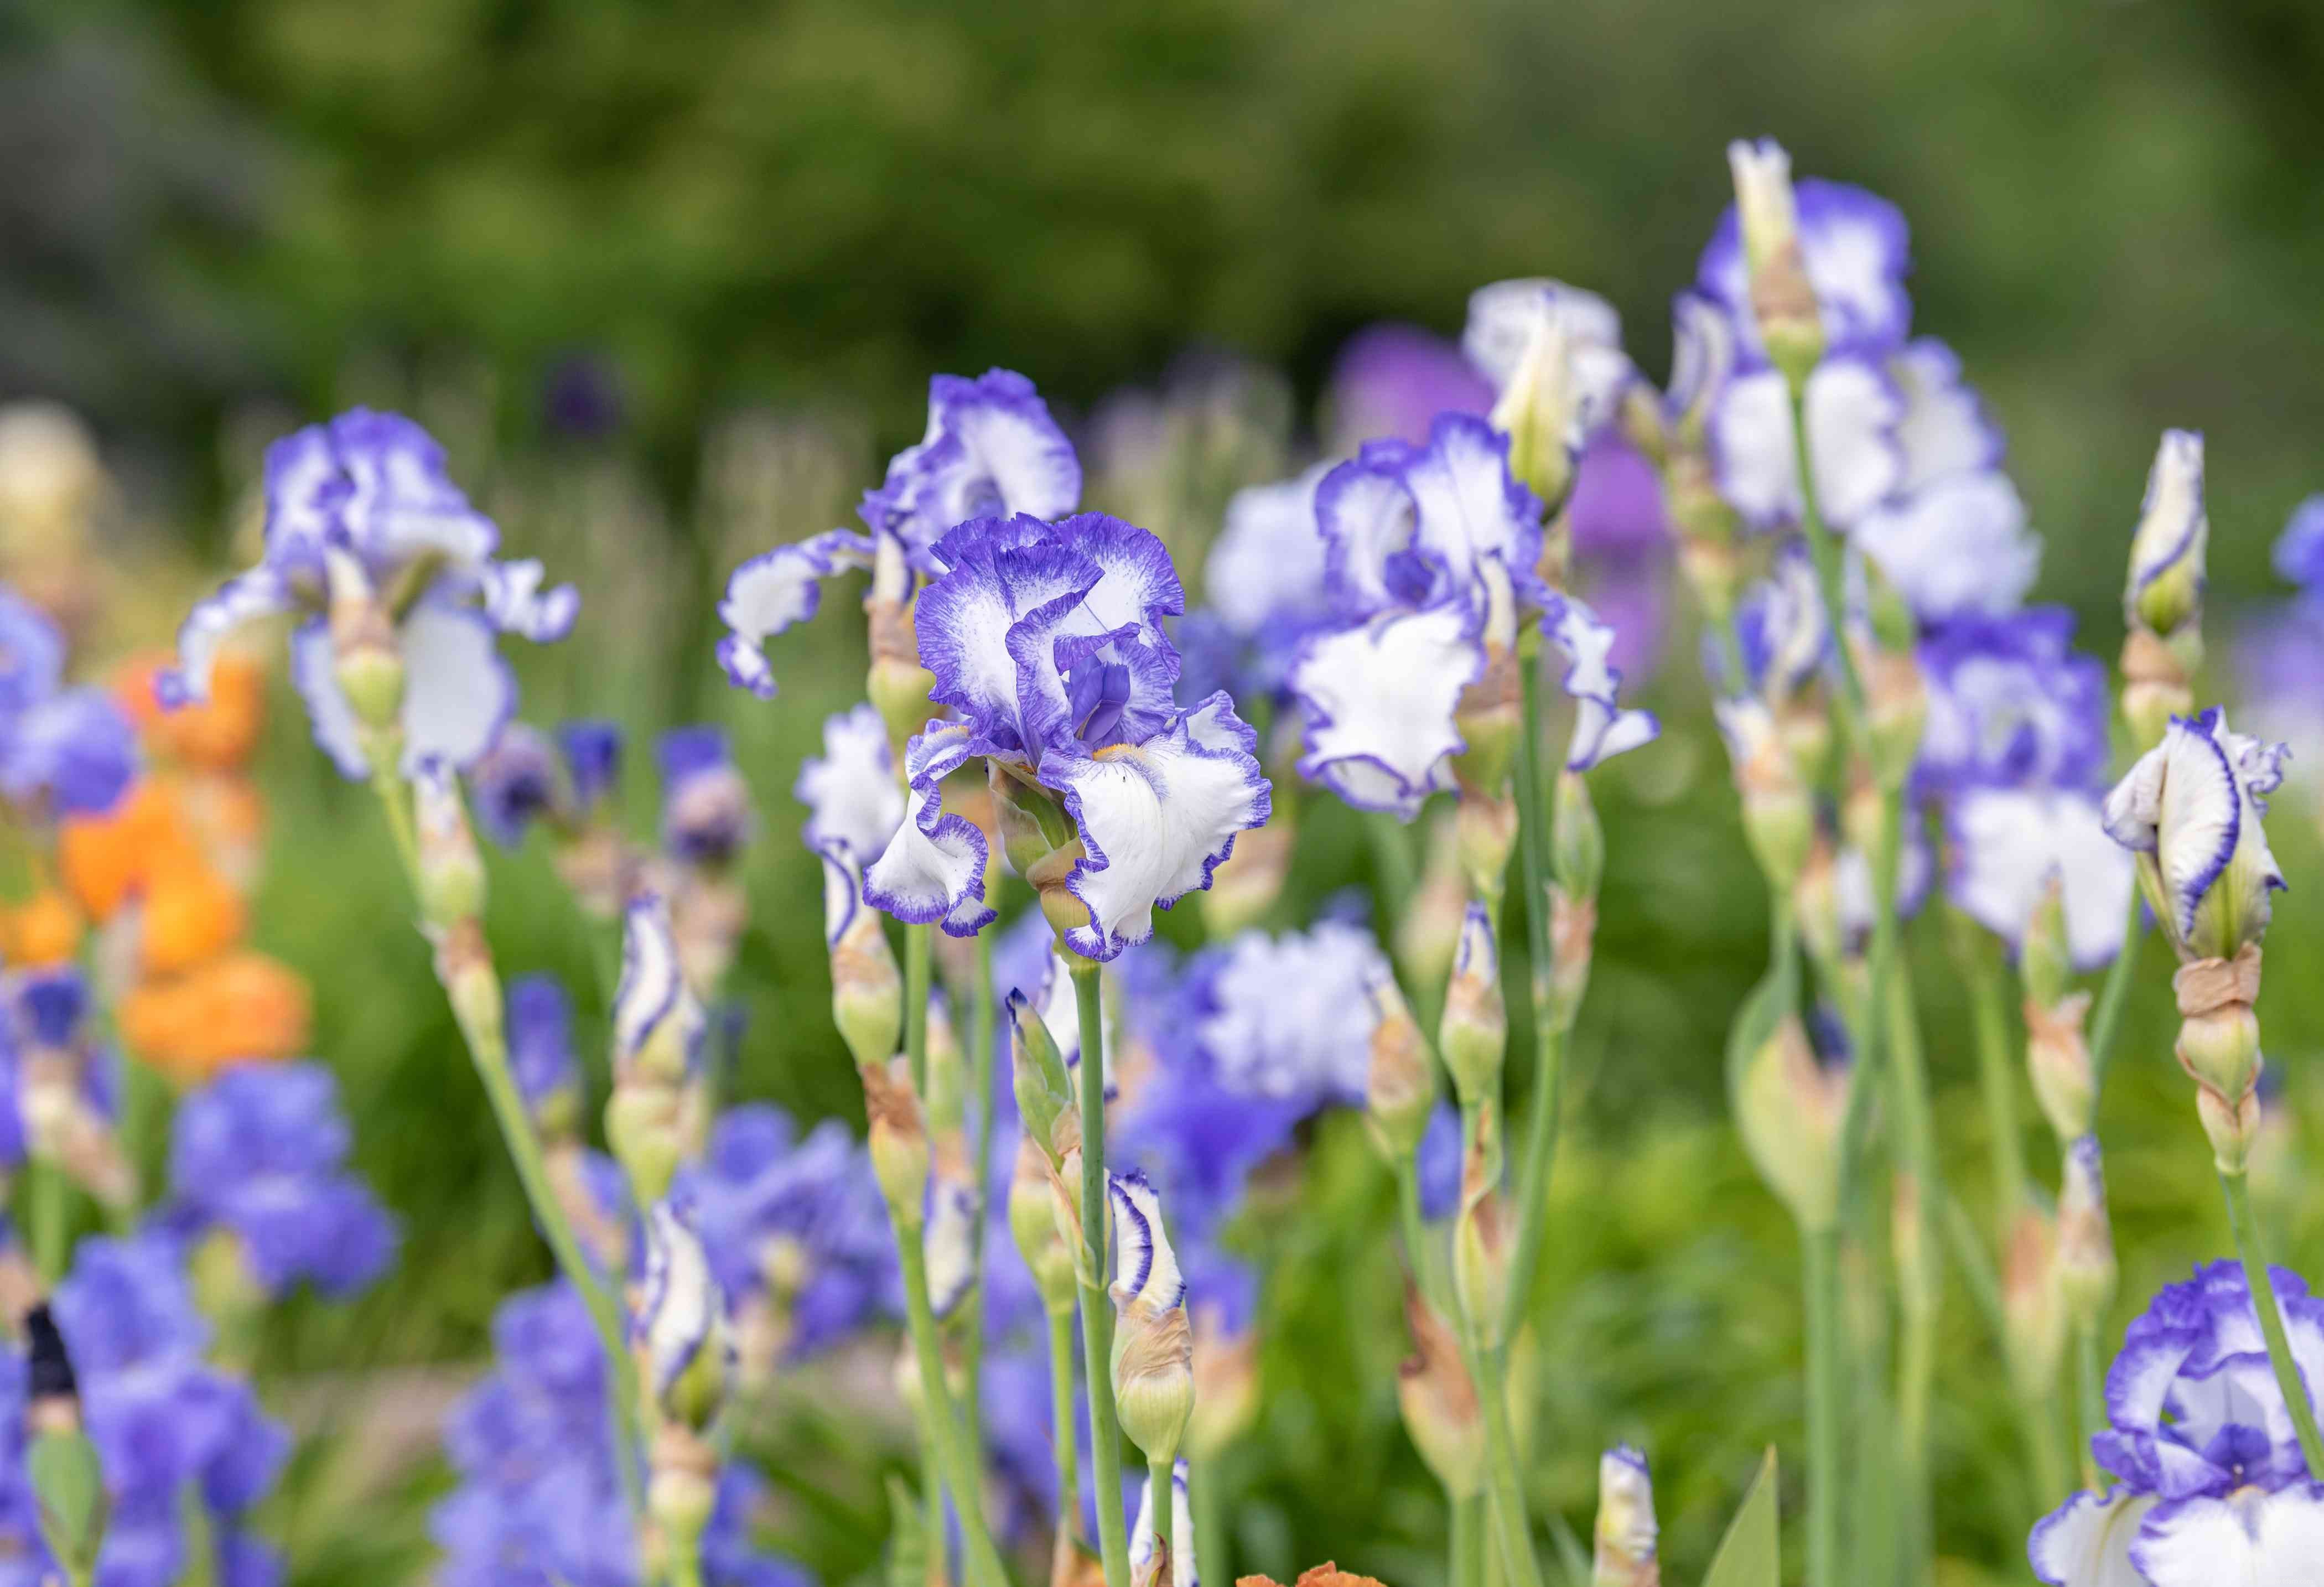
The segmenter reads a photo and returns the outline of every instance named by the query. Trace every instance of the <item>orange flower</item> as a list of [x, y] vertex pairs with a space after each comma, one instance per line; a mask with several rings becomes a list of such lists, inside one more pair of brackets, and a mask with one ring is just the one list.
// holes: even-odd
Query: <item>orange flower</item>
[[83, 926], [82, 913], [62, 891], [47, 888], [28, 901], [0, 910], [0, 953], [8, 964], [24, 966], [46, 966], [68, 963], [78, 955]]
[[146, 885], [141, 927], [143, 967], [148, 975], [170, 975], [220, 955], [240, 939], [245, 924], [241, 895], [215, 870], [198, 858], [172, 860], [157, 868]]
[[[1295, 1587], [1384, 1587], [1377, 1579], [1338, 1570], [1334, 1563], [1328, 1562], [1302, 1573]], [[1237, 1587], [1280, 1587], [1269, 1578], [1263, 1575], [1238, 1577]]]
[[175, 861], [198, 863], [199, 853], [171, 786], [165, 780], [149, 777], [138, 781], [110, 815], [70, 818], [61, 826], [58, 855], [66, 885], [88, 915], [100, 921], [110, 918], [130, 897], [143, 890], [158, 865]]
[[170, 979], [148, 983], [129, 994], [119, 1010], [122, 1035], [137, 1054], [183, 1084], [198, 1084], [232, 1062], [281, 1060], [305, 1050], [312, 1015], [309, 993], [303, 979], [276, 960], [254, 952], [237, 952]]
[[207, 700], [167, 711], [161, 707], [153, 687], [159, 672], [176, 664], [174, 654], [147, 653], [126, 661], [115, 674], [114, 692], [138, 725], [143, 740], [158, 753], [210, 770], [237, 769], [245, 763], [255, 745], [263, 724], [264, 677], [259, 663], [249, 655], [229, 652], [217, 658]]

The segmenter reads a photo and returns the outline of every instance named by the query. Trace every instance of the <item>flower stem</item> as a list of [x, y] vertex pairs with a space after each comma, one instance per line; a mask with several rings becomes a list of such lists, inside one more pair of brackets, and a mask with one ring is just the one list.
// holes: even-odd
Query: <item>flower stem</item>
[[1176, 1557], [1175, 1513], [1172, 1461], [1148, 1459], [1148, 1483], [1151, 1494], [1152, 1522], [1157, 1541], [1156, 1561], [1168, 1561], [1169, 1575], [1158, 1579], [1157, 1587], [1167, 1587], [1176, 1582], [1178, 1573]]
[[[635, 1361], [626, 1345], [626, 1321], [622, 1307], [591, 1266], [549, 1180], [541, 1147], [511, 1069], [504, 1032], [496, 1022], [487, 1028], [447, 993], [447, 999], [535, 1220], [545, 1235], [561, 1275], [581, 1297], [609, 1366], [616, 1463], [632, 1517], [643, 1516], [642, 1481], [635, 1466], [641, 1455], [640, 1394]], [[372, 778], [415, 899], [420, 890], [418, 854], [406, 786], [384, 763]]]
[[1069, 1307], [1054, 1307], [1047, 1312], [1052, 1408], [1053, 1458], [1057, 1474], [1058, 1508], [1052, 1571], [1053, 1584], [1069, 1581], [1079, 1518], [1079, 1479], [1077, 1441], [1074, 1435], [1073, 1310]]
[[1450, 1521], [1450, 1580], [1452, 1587], [1484, 1587], [1486, 1548], [1486, 1504], [1482, 1494], [1473, 1494], [1452, 1500]]
[[1536, 1059], [1526, 1127], [1526, 1140], [1516, 1187], [1517, 1223], [1506, 1306], [1494, 1336], [1504, 1341], [1514, 1337], [1528, 1308], [1545, 1222], [1546, 1190], [1554, 1162], [1563, 1085], [1566, 1033], [1554, 1011], [1546, 831], [1554, 816], [1544, 796], [1540, 769], [1540, 661], [1536, 656], [1521, 666], [1523, 698], [1520, 743], [1516, 769], [1516, 796], [1518, 807], [1519, 855], [1525, 888], [1532, 1022]]
[[72, 1246], [71, 1223], [72, 1185], [60, 1166], [51, 1158], [32, 1158], [26, 1162], [26, 1187], [32, 1205], [31, 1223], [35, 1265], [46, 1287], [52, 1289], [62, 1279], [70, 1264]]
[[1960, 919], [1957, 960], [1968, 977], [1979, 1062], [1979, 1076], [1987, 1114], [1993, 1182], [1994, 1216], [1999, 1228], [2007, 1229], [2023, 1200], [2027, 1176], [2016, 1093], [2016, 1066], [2013, 1061], [1998, 964], [1986, 933], [1965, 919]]
[[1839, 1231], [1830, 1229], [1803, 1231], [1803, 1285], [1807, 1338], [1806, 1417], [1809, 1446], [1807, 1587], [1836, 1587], [1841, 1489], [1840, 1444]]
[[2266, 1264], [2259, 1227], [2251, 1204], [2247, 1176], [2241, 1172], [2219, 1175], [2229, 1218], [2276, 1379], [2288, 1407], [2311, 1481], [2324, 1479], [2324, 1436], [2319, 1436], [2316, 1409], [2310, 1399], [2291, 1352], [2285, 1329]]
[[1932, 1215], [1944, 1192], [1938, 1167], [1928, 1080], [1910, 978], [1893, 975], [1887, 995], [1892, 1077], [1905, 1171], [1911, 1181], [1909, 1268], [1900, 1278], [1904, 1328], [1899, 1364], [1899, 1444], [1906, 1533], [1906, 1582], [1925, 1580], [1929, 1558], [1931, 1504], [1928, 1446], [1943, 1275]]
[[[964, 1545], [967, 1580], [974, 1587], [1007, 1587], [1008, 1576], [987, 1527], [980, 1499], [982, 1486], [976, 1453], [968, 1443], [945, 1379], [935, 1319], [929, 1299], [924, 1250], [914, 1232], [899, 1232], [898, 1249], [905, 1284], [908, 1325], [918, 1365], [925, 1424], [930, 1428], [945, 1484], [952, 1490]], [[939, 1511], [939, 1525], [927, 1546], [940, 1559], [945, 1545]], [[933, 1488], [938, 1472], [929, 1472], [927, 1481]]]
[[2108, 972], [2094, 1012], [2088, 1049], [2091, 1068], [2094, 1098], [2103, 1090], [2104, 1079], [2144, 938], [2144, 901], [2137, 888], [2133, 888], [2122, 944]]
[[1190, 1464], [1190, 1507], [1195, 1531], [1194, 1560], [1199, 1571], [1209, 1571], [1215, 1582], [1232, 1582], [1238, 1579], [1229, 1567], [1227, 1516], [1219, 1488], [1222, 1461], [1215, 1459]]
[[1484, 1407], [1489, 1488], [1489, 1512], [1499, 1538], [1499, 1552], [1509, 1587], [1544, 1587], [1531, 1538], [1530, 1526], [1509, 1416], [1502, 1355], [1499, 1350], [1480, 1347], [1472, 1352], [1472, 1374]]
[[969, 1085], [974, 1110], [971, 1125], [971, 1168], [977, 1188], [971, 1217], [970, 1244], [972, 1285], [962, 1304], [964, 1326], [961, 1335], [964, 1372], [963, 1414], [971, 1430], [981, 1429], [981, 1376], [985, 1322], [982, 1272], [989, 1190], [996, 1020], [992, 983], [991, 933], [980, 931], [974, 938], [974, 985], [971, 990], [971, 1029], [968, 1046], [970, 1070]]
[[1120, 1509], [1120, 1435], [1111, 1370], [1114, 1318], [1111, 1302], [1103, 1288], [1107, 1215], [1102, 992], [1097, 963], [1076, 959], [1071, 970], [1077, 1006], [1080, 1049], [1077, 1085], [1082, 1129], [1082, 1223], [1084, 1259], [1077, 1263], [1100, 1547], [1107, 1587], [1130, 1587], [1126, 1529]]
[[2086, 1489], [2095, 1491], [2101, 1488], [2101, 1480], [2091, 1447], [2093, 1438], [2106, 1426], [2098, 1331], [2095, 1323], [2077, 1324], [2076, 1336], [2079, 1418], [2078, 1439], [2082, 1483]]
[[906, 949], [905, 977], [906, 991], [905, 1028], [906, 1050], [913, 1089], [925, 1106], [927, 1096], [927, 1025], [931, 969], [933, 924], [905, 926]]

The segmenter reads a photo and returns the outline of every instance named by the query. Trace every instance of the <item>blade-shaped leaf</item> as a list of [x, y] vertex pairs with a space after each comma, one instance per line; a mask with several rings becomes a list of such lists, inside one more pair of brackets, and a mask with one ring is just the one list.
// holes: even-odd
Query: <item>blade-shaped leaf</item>
[[1770, 1446], [1703, 1580], [1703, 1587], [1782, 1587], [1777, 1503], [1777, 1456]]

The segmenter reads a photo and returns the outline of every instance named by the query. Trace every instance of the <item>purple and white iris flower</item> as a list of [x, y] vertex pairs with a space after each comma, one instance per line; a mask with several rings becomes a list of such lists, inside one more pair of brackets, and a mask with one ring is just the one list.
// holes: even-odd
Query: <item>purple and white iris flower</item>
[[2072, 789], [1974, 787], [1960, 793], [1949, 806], [1947, 819], [1953, 863], [1947, 878], [1948, 896], [1957, 907], [2015, 947], [2022, 947], [2024, 933], [2053, 878], [2060, 886], [2068, 948], [2075, 969], [2087, 972], [2109, 964], [2122, 945], [2124, 922], [2135, 884], [2133, 865], [2105, 829], [2097, 796]]
[[1316, 493], [1317, 522], [1327, 546], [1327, 581], [1340, 610], [1340, 625], [1306, 641], [1290, 678], [1305, 714], [1306, 752], [1298, 769], [1360, 808], [1389, 810], [1408, 820], [1430, 794], [1453, 787], [1452, 761], [1468, 747], [1454, 717], [1463, 691], [1484, 674], [1489, 657], [1513, 646], [1522, 604], [1544, 612], [1544, 628], [1569, 656], [1568, 689], [1584, 706], [1569, 763], [1586, 764], [1653, 737], [1652, 717], [1620, 710], [1614, 698], [1618, 678], [1606, 663], [1613, 635], [1585, 606], [1543, 586], [1535, 569], [1541, 555], [1540, 503], [1508, 473], [1508, 438], [1473, 417], [1440, 415], [1426, 447], [1376, 441], [1324, 477]]
[[1298, 1105], [1303, 1113], [1328, 1106], [1363, 1105], [1374, 1019], [1369, 990], [1391, 971], [1370, 931], [1356, 926], [1325, 920], [1305, 933], [1245, 932], [1225, 946], [1215, 967], [1205, 967], [1199, 1003], [1204, 1010], [1194, 1029], [1194, 1039], [1210, 1055], [1213, 1076], [1222, 1088], [1245, 1097]]
[[2222, 708], [2214, 706], [2190, 717], [2171, 717], [2163, 742], [2142, 756], [2105, 799], [2103, 817], [2107, 833], [2133, 853], [2147, 899], [2181, 958], [2228, 958], [2264, 934], [2271, 914], [2271, 893], [2286, 886], [2262, 827], [2266, 797], [2282, 784], [2285, 748], [2229, 730]]
[[1264, 823], [1272, 790], [1254, 758], [1255, 737], [1222, 691], [1184, 709], [1171, 697], [1181, 664], [1161, 622], [1184, 611], [1184, 595], [1165, 548], [1146, 530], [1093, 512], [1051, 524], [1029, 516], [972, 521], [949, 532], [931, 552], [945, 570], [921, 591], [915, 616], [921, 660], [936, 678], [931, 698], [957, 711], [957, 721], [934, 721], [906, 747], [913, 813], [866, 877], [865, 898], [897, 918], [970, 936], [994, 915], [982, 902], [986, 840], [972, 823], [941, 811], [941, 779], [979, 755], [1024, 784], [1058, 798], [1084, 851], [1058, 886], [1086, 908], [1088, 919], [1065, 932], [1067, 945], [1084, 956], [1105, 960], [1152, 935], [1151, 910], [1205, 886], [1239, 833]]
[[53, 621], [11, 589], [0, 585], [0, 794], [22, 811], [66, 816], [102, 813], [111, 809], [134, 777], [138, 763], [134, 726], [103, 689], [63, 687], [65, 643]]
[[[2028, 1545], [2034, 1573], [2052, 1587], [2209, 1587], [2227, 1582], [2289, 1586], [2308, 1581], [2324, 1552], [2324, 1485], [2310, 1480], [2240, 1264], [2222, 1261], [2199, 1268], [2190, 1281], [2165, 1287], [2130, 1329], [2105, 1384], [2107, 1426], [2091, 1441], [2094, 1456], [2119, 1481], [2103, 1492], [2080, 1492], [2035, 1527]], [[2277, 1268], [2271, 1274], [2293, 1356], [2307, 1381], [2324, 1381], [2324, 1306], [2296, 1275]]]
[[578, 614], [578, 596], [569, 585], [545, 589], [539, 561], [497, 559], [498, 531], [447, 475], [444, 451], [418, 424], [399, 415], [356, 409], [276, 441], [266, 453], [264, 558], [195, 606], [179, 631], [180, 664], [158, 686], [165, 704], [204, 698], [213, 662], [228, 635], [251, 620], [284, 614], [304, 614], [291, 639], [292, 677], [308, 706], [315, 738], [346, 777], [359, 780], [371, 770], [360, 718], [341, 687], [327, 605], [376, 600], [387, 617], [403, 678], [399, 712], [403, 770], [432, 757], [464, 770], [487, 750], [515, 707], [516, 683], [495, 647], [501, 632], [543, 643], [565, 638]]
[[2109, 753], [2107, 727], [2111, 706], [2107, 677], [2100, 662], [2072, 649], [2073, 615], [2061, 607], [2034, 607], [1998, 616], [1967, 617], [1942, 625], [1922, 641], [1918, 655], [1928, 692], [1927, 719], [1914, 775], [1915, 789], [1935, 794], [1972, 785], [2043, 786], [2096, 789], [2105, 775]]
[[1316, 534], [1315, 495], [1332, 465], [1320, 462], [1291, 480], [1245, 487], [1229, 500], [1219, 536], [1209, 550], [1203, 573], [1206, 604], [1178, 624], [1178, 646], [1187, 653], [1179, 696], [1200, 697], [1215, 684], [1243, 698], [1278, 692], [1305, 638], [1332, 621], [1333, 604], [1328, 575], [1326, 542]]
[[773, 697], [777, 686], [761, 648], [767, 640], [816, 614], [823, 580], [851, 570], [874, 570], [877, 592], [900, 603], [919, 585], [946, 570], [936, 549], [944, 535], [971, 519], [1027, 515], [1050, 521], [1072, 513], [1081, 499], [1082, 468], [1073, 448], [1028, 379], [996, 368], [975, 379], [939, 374], [931, 380], [927, 429], [922, 440], [895, 456], [881, 487], [866, 494], [858, 511], [868, 532], [835, 529], [746, 560], [731, 574], [718, 614], [730, 631], [715, 651], [731, 683], [762, 697]]
[[663, 788], [661, 827], [665, 851], [687, 863], [716, 867], [729, 863], [752, 835], [752, 807], [748, 789], [733, 761], [725, 731], [712, 724], [676, 728], [663, 734], [658, 745]]

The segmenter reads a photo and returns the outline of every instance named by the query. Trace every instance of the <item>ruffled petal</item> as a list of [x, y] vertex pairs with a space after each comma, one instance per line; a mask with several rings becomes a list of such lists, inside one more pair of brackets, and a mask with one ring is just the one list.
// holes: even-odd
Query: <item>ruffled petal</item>
[[335, 677], [336, 657], [327, 622], [317, 616], [301, 624], [291, 635], [290, 650], [291, 680], [307, 706], [313, 739], [346, 779], [356, 781], [368, 777], [370, 769], [358, 721], [339, 687]]
[[337, 416], [329, 425], [331, 445], [348, 487], [337, 517], [349, 544], [383, 586], [394, 573], [423, 557], [438, 558], [456, 572], [474, 573], [491, 557], [499, 539], [493, 521], [475, 510], [448, 475], [444, 450], [420, 426], [404, 416], [357, 408]]
[[262, 565], [226, 579], [212, 595], [196, 604], [181, 624], [178, 635], [179, 666], [158, 678], [155, 693], [165, 707], [206, 700], [214, 661], [228, 635], [247, 623], [291, 610], [297, 600], [289, 580], [271, 566]]
[[942, 811], [941, 780], [967, 759], [970, 741], [965, 728], [934, 724], [908, 744], [906, 763], [912, 796], [911, 818], [900, 823], [889, 844], [864, 875], [863, 900], [903, 922], [920, 924], [940, 921], [948, 935], [969, 937], [998, 916], [983, 903], [988, 846], [983, 834], [971, 820]]
[[1111, 1293], [1118, 1305], [1140, 1302], [1153, 1311], [1167, 1311], [1182, 1304], [1187, 1288], [1163, 1222], [1158, 1195], [1141, 1170], [1133, 1170], [1127, 1175], [1109, 1174], [1109, 1199], [1113, 1212], [1118, 1269]]
[[512, 671], [496, 651], [494, 629], [480, 612], [439, 602], [425, 600], [408, 614], [398, 635], [405, 669], [402, 767], [408, 776], [424, 761], [436, 758], [455, 770], [465, 770], [488, 750], [516, 707], [517, 691]]
[[1608, 661], [1617, 639], [1614, 628], [1598, 619], [1587, 604], [1573, 596], [1554, 597], [1543, 620], [1544, 632], [1568, 659], [1562, 686], [1576, 704], [1576, 716], [1566, 763], [1569, 771], [1587, 771], [1609, 757], [1652, 742], [1659, 734], [1659, 722], [1650, 711], [1620, 708], [1617, 697], [1622, 676]]
[[495, 627], [540, 644], [560, 641], [569, 634], [578, 615], [580, 598], [575, 587], [567, 583], [543, 591], [544, 567], [538, 559], [488, 562], [478, 573], [486, 614]]
[[2193, 930], [2197, 912], [2237, 852], [2246, 811], [2230, 760], [2205, 723], [2199, 728], [2174, 718], [2166, 730], [2161, 820], [2154, 837], [2159, 865], [2181, 939]]
[[1969, 614], [2005, 614], [2019, 605], [2039, 572], [2043, 542], [2028, 528], [2026, 510], [2014, 484], [2003, 474], [1989, 472], [1952, 475], [1868, 512], [1850, 530], [1850, 540], [1873, 558], [1918, 616], [1931, 623]]
[[[1105, 577], [1104, 570], [1036, 519], [973, 521], [946, 535], [932, 554], [945, 571], [918, 595], [914, 614], [921, 660], [936, 678], [931, 698], [962, 710], [982, 744], [1017, 753], [1028, 752], [1019, 715], [1019, 665], [1009, 645], [1010, 631], [1028, 614], [1052, 609], [1059, 623]], [[1062, 688], [1053, 691], [1052, 704], [1062, 702]], [[1038, 655], [1023, 665], [1039, 667]]]
[[1369, 614], [1393, 604], [1399, 596], [1389, 586], [1389, 562], [1410, 544], [1416, 529], [1417, 510], [1403, 477], [1415, 449], [1400, 440], [1367, 441], [1355, 458], [1330, 469], [1317, 485], [1314, 501], [1318, 531], [1325, 543], [1326, 581], [1333, 596], [1352, 614]]
[[2103, 1494], [2081, 1491], [2035, 1526], [2029, 1539], [2028, 1555], [2036, 1579], [2053, 1587], [2149, 1587], [2130, 1562], [2129, 1547], [2153, 1501], [2118, 1486]]
[[826, 718], [823, 729], [824, 756], [805, 761], [794, 787], [794, 797], [810, 807], [801, 835], [810, 849], [835, 847], [853, 856], [860, 866], [883, 853], [903, 818], [907, 801], [896, 777], [886, 726], [876, 707], [863, 704]]
[[339, 465], [329, 426], [318, 424], [305, 427], [270, 444], [265, 454], [263, 485], [266, 507], [264, 566], [288, 579], [303, 577], [321, 581], [325, 546], [338, 531], [342, 511], [353, 486]]
[[1111, 746], [1084, 756], [1057, 752], [1044, 759], [1042, 782], [1060, 792], [1087, 851], [1066, 881], [1067, 890], [1089, 908], [1091, 920], [1066, 933], [1067, 945], [1088, 958], [1108, 959], [1152, 936], [1152, 909], [1210, 885], [1212, 872], [1231, 853], [1235, 835], [1265, 823], [1271, 810], [1271, 788], [1255, 759], [1256, 734], [1235, 715], [1230, 697], [1221, 691], [1141, 744]]
[[1304, 648], [1291, 672], [1290, 686], [1304, 707], [1306, 752], [1298, 766], [1301, 775], [1322, 782], [1358, 807], [1393, 811], [1408, 821], [1429, 794], [1450, 786], [1450, 759], [1465, 746], [1453, 717], [1461, 693], [1483, 672], [1486, 659], [1475, 615], [1461, 603], [1448, 602], [1419, 611], [1386, 613], [1356, 627], [1315, 636]]
[[1429, 446], [1411, 460], [1404, 477], [1417, 512], [1412, 547], [1438, 564], [1461, 590], [1478, 586], [1483, 563], [1498, 561], [1522, 587], [1533, 577], [1541, 546], [1541, 504], [1530, 490], [1512, 478], [1508, 466], [1509, 438], [1474, 416], [1445, 413], [1434, 421]]
[[717, 614], [731, 632], [716, 647], [717, 659], [732, 684], [766, 699], [777, 693], [773, 674], [761, 649], [766, 640], [814, 615], [819, 605], [821, 580], [844, 570], [870, 567], [872, 543], [865, 537], [845, 530], [832, 530], [798, 542], [780, 546], [741, 564], [731, 574]]
[[2006, 450], [2005, 439], [1975, 391], [1963, 381], [1960, 358], [1946, 344], [1931, 337], [1911, 342], [1888, 363], [1889, 374], [1904, 398], [1903, 415], [1895, 431], [1904, 463], [1900, 488], [1909, 492], [1942, 478], [1997, 469]]
[[2324, 1485], [2300, 1481], [2272, 1493], [2256, 1487], [2243, 1488], [2224, 1498], [2200, 1497], [2159, 1505], [2146, 1515], [2128, 1549], [2128, 1560], [2156, 1587], [2312, 1587], [2324, 1555]]
[[974, 380], [940, 374], [931, 380], [928, 428], [923, 440], [892, 458], [882, 486], [866, 494], [859, 513], [874, 536], [891, 535], [903, 546], [911, 567], [923, 574], [941, 573], [945, 564], [932, 554], [938, 540], [956, 526], [972, 520], [1023, 514], [1044, 520], [1061, 519], [1078, 505], [1082, 479], [1077, 456], [1028, 378], [997, 368]]

